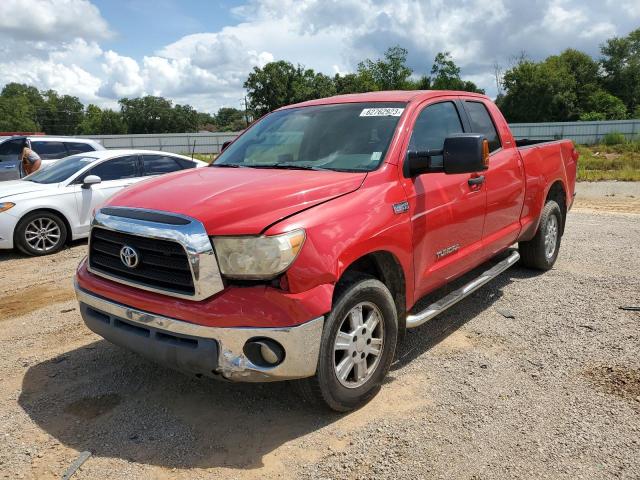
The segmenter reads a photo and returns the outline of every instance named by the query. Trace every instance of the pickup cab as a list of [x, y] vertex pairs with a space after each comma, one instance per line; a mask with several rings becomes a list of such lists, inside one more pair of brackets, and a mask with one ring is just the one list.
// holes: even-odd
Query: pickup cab
[[[248, 382], [293, 380], [306, 397], [341, 412], [357, 408], [377, 393], [405, 330], [422, 325], [517, 262], [536, 269], [550, 270], [557, 258], [567, 214], [573, 202], [578, 155], [571, 141], [517, 142], [498, 108], [487, 96], [457, 91], [395, 91], [336, 96], [285, 107], [264, 116], [229, 145], [210, 167], [166, 175], [127, 188], [94, 213], [88, 254], [76, 270], [75, 287], [82, 317], [89, 328], [111, 342], [190, 375]], [[418, 310], [419, 300], [430, 293], [436, 298], [444, 286], [471, 271], [469, 283]]]

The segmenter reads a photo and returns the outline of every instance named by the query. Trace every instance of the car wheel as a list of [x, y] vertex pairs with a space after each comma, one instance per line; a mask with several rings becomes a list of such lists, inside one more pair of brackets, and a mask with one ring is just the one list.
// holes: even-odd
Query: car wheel
[[519, 252], [521, 256], [521, 263], [527, 267], [542, 270], [548, 270], [552, 268], [558, 256], [561, 240], [562, 211], [555, 200], [548, 200], [542, 212], [540, 223], [537, 233], [532, 240], [519, 243]]
[[377, 393], [389, 369], [394, 356], [398, 334], [398, 324], [396, 308], [391, 294], [384, 284], [375, 279], [366, 278], [343, 286], [340, 295], [326, 321], [324, 326], [316, 375], [299, 383], [299, 388], [305, 398], [315, 403], [323, 403], [331, 409], [342, 412], [350, 411], [364, 404]]
[[47, 212], [36, 212], [27, 215], [17, 225], [14, 236], [15, 243], [19, 250], [28, 255], [39, 256], [54, 253], [60, 250], [64, 245], [66, 241], [68, 232], [65, 223], [58, 215]]

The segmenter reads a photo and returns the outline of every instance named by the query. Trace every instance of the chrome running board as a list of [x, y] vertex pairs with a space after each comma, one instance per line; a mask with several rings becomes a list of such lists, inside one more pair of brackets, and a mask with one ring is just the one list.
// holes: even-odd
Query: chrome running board
[[416, 314], [406, 316], [406, 328], [414, 328], [423, 324], [454, 305], [487, 283], [512, 266], [519, 260], [520, 256], [518, 250], [513, 250], [509, 256], [473, 280], [462, 287], [450, 293], [441, 299], [434, 303], [430, 304], [427, 308]]

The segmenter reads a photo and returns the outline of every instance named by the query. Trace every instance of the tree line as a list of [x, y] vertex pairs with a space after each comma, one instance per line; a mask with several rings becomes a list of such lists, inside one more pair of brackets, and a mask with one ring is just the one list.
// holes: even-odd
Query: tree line
[[[221, 108], [214, 114], [199, 112], [190, 105], [181, 105], [159, 96], [119, 99], [119, 110], [89, 105], [85, 107], [78, 97], [60, 94], [53, 90], [40, 91], [35, 86], [9, 82], [0, 93], [0, 131], [40, 131], [54, 135], [95, 134], [129, 134], [191, 132], [200, 130], [217, 131], [238, 131], [246, 127], [250, 121], [284, 105], [334, 95], [386, 90], [459, 90], [484, 93], [476, 84], [461, 77], [461, 71], [447, 51], [435, 55], [429, 74], [417, 74], [407, 64], [407, 50], [399, 46], [388, 48], [382, 58], [364, 60], [358, 64], [355, 72], [331, 76], [282, 60], [271, 62], [261, 67], [254, 67], [244, 84], [247, 94], [244, 110], [230, 107]], [[524, 52], [503, 73], [499, 65], [495, 66], [498, 105], [509, 122], [535, 122], [640, 118], [640, 27], [626, 36], [608, 39], [601, 47], [599, 58], [595, 59], [583, 52], [571, 48], [538, 62], [529, 59]]]

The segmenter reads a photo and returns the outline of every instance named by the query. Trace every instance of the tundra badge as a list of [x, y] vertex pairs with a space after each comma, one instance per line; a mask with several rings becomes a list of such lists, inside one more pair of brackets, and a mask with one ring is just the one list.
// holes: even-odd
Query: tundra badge
[[438, 259], [440, 259], [451, 254], [455, 252], [459, 249], [460, 245], [458, 244], [454, 244], [436, 252], [436, 255]]

